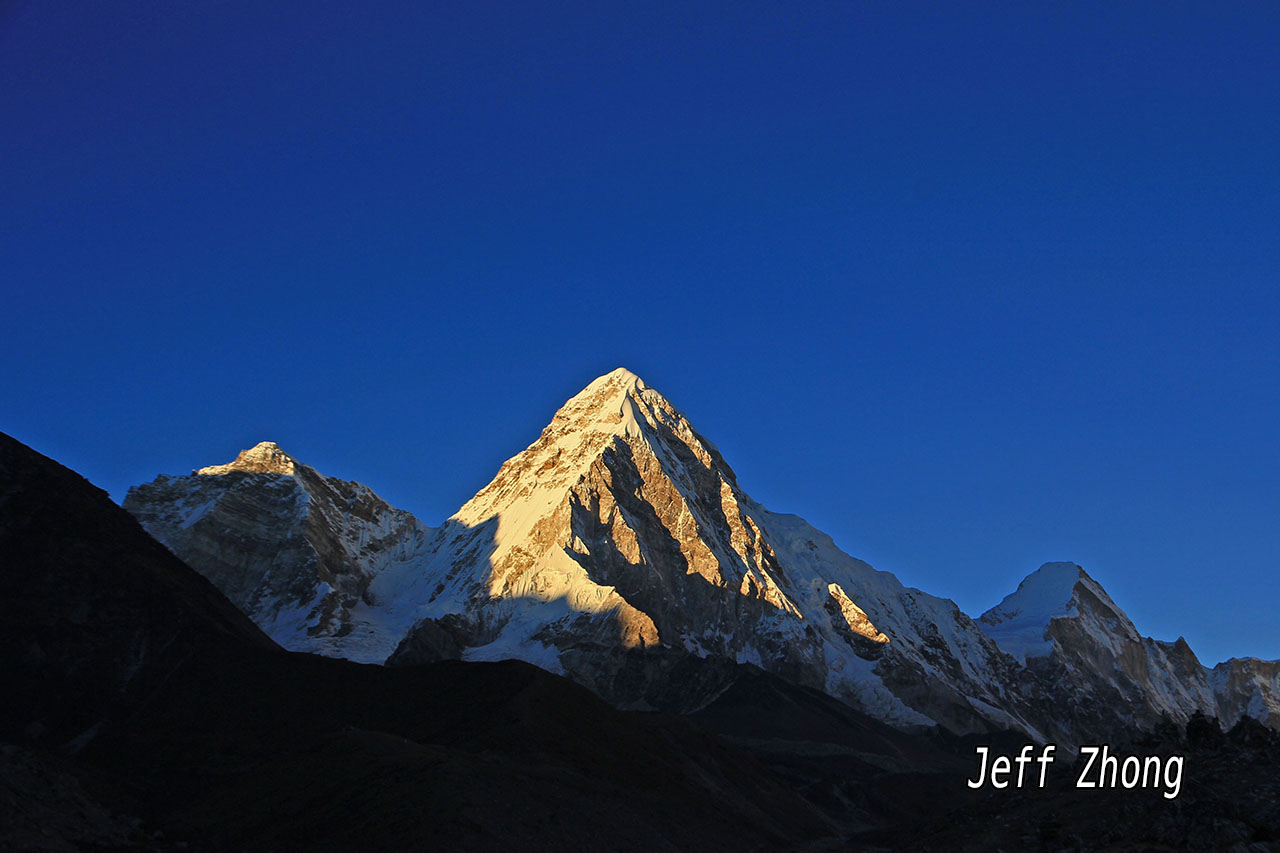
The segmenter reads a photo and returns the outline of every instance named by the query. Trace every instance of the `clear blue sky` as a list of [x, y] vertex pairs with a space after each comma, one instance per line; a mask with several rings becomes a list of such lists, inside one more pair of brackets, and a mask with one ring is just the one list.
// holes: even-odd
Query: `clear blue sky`
[[624, 364], [665, 394], [722, 448], [747, 491], [773, 509], [801, 513], [850, 552], [977, 615], [1045, 560], [1075, 559], [1103, 583], [1144, 632], [1169, 640], [1183, 633], [1207, 664], [1233, 654], [1280, 658], [1280, 454], [1277, 450], [1280, 378], [1280, 8], [1273, 3], [300, 3], [135, 1], [0, 4], [0, 428], [78, 470], [121, 500], [128, 485], [228, 459], [268, 437], [324, 472], [360, 481], [437, 525], [538, 434], [558, 405], [598, 374]]

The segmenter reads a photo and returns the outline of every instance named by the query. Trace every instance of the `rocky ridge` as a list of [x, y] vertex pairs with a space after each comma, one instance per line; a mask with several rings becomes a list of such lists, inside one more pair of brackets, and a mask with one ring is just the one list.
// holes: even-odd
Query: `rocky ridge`
[[[523, 659], [581, 682], [620, 706], [691, 711], [710, 701], [736, 677], [734, 667], [754, 666], [832, 695], [895, 725], [941, 725], [958, 733], [1008, 727], [1038, 738], [1070, 742], [1170, 716], [1182, 722], [1197, 708], [1231, 721], [1245, 713], [1277, 726], [1278, 663], [1233, 660], [1207, 671], [1184, 644], [1143, 639], [1101, 587], [1074, 564], [1047, 564], [977, 622], [946, 601], [914, 589], [846, 554], [799, 517], [770, 512], [747, 496], [719, 451], [672, 404], [629, 371], [618, 369], [595, 380], [562, 407], [536, 441], [504, 464], [490, 483], [437, 530], [427, 528], [361, 486], [324, 477], [268, 442], [241, 453], [235, 462], [135, 488], [124, 503], [150, 531], [211, 579], [284, 646], [371, 662]], [[703, 661], [697, 678], [689, 677], [688, 660]]]

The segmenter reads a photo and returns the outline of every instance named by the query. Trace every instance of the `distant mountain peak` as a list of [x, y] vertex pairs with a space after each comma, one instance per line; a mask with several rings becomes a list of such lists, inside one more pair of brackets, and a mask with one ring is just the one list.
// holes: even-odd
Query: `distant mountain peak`
[[1091, 613], [1104, 619], [1112, 630], [1129, 637], [1139, 636], [1129, 619], [1098, 582], [1080, 566], [1072, 562], [1047, 562], [1023, 579], [1016, 590], [977, 620], [1002, 649], [1024, 662], [1029, 657], [1040, 657], [1050, 654], [1055, 646], [1049, 632], [1052, 622], [1062, 619], [1078, 619]]
[[1090, 615], [1095, 601], [1099, 607], [1109, 607], [1113, 616], [1112, 622], [1116, 625], [1129, 620], [1114, 604], [1103, 588], [1075, 562], [1046, 562], [1025, 577], [1014, 591], [979, 617], [978, 623], [1003, 651], [1012, 655], [1023, 665], [1031, 658], [1048, 658], [1057, 648], [1053, 624], [1086, 621], [1093, 627]]
[[1001, 603], [981, 616], [979, 621], [989, 625], [998, 625], [1002, 623], [1032, 621], [1045, 625], [1054, 617], [1073, 615], [1081, 585], [1096, 598], [1118, 613], [1119, 609], [1099, 583], [1077, 563], [1065, 562], [1046, 562], [1021, 581], [1016, 591], [1007, 596]]
[[1080, 565], [1067, 561], [1057, 561], [1043, 563], [1039, 568], [1027, 575], [1020, 583], [1016, 591], [1005, 600], [1016, 601], [1021, 605], [1036, 605], [1044, 609], [1065, 611], [1074, 591], [1076, 584], [1083, 580], [1092, 580]]
[[273, 441], [263, 441], [253, 447], [240, 451], [235, 460], [227, 464], [208, 466], [194, 471], [195, 475], [218, 476], [237, 471], [255, 473], [269, 473], [294, 475], [299, 464]]

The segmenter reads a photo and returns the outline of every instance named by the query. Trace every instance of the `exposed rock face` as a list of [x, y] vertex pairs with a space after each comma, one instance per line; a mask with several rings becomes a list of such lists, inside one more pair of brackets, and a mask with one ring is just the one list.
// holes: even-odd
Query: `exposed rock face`
[[830, 597], [825, 604], [826, 611], [832, 616], [835, 629], [851, 643], [861, 656], [871, 660], [876, 660], [883, 654], [884, 646], [890, 640], [884, 633], [877, 630], [863, 611], [849, 599], [842, 588], [837, 583], [832, 583], [827, 586]]
[[1046, 698], [1046, 728], [1079, 739], [1153, 727], [1165, 716], [1183, 724], [1198, 710], [1231, 725], [1246, 715], [1276, 726], [1280, 721], [1280, 662], [1232, 659], [1210, 670], [1202, 665], [1184, 639], [1169, 643], [1141, 636], [1129, 618], [1081, 567], [1072, 563], [1048, 563], [1024, 579], [1017, 591], [980, 618], [980, 625], [1001, 647], [1025, 663]]
[[381, 662], [396, 644], [379, 626], [369, 585], [377, 575], [415, 561], [433, 532], [404, 511], [393, 508], [363, 485], [327, 477], [296, 461], [270, 441], [241, 452], [233, 463], [202, 468], [188, 476], [166, 477], [130, 489], [123, 505], [154, 536], [210, 580], [275, 640], [293, 650], [312, 651], [369, 662]]
[[1255, 658], [1233, 658], [1216, 665], [1209, 673], [1209, 680], [1218, 701], [1219, 718], [1226, 724], [1246, 717], [1257, 719], [1276, 731], [1280, 731], [1280, 661], [1266, 661]]

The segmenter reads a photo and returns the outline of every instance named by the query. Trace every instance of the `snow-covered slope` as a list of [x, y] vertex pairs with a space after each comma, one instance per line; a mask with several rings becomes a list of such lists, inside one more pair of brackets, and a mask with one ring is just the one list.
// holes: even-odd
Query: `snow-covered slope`
[[211, 581], [278, 643], [292, 650], [312, 651], [367, 662], [382, 662], [400, 639], [385, 623], [384, 609], [374, 606], [368, 587], [377, 576], [416, 564], [434, 532], [403, 511], [389, 506], [364, 485], [327, 477], [293, 459], [271, 441], [241, 452], [232, 463], [199, 469], [188, 476], [165, 476], [131, 489], [122, 505], [142, 523], [147, 531]]

